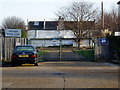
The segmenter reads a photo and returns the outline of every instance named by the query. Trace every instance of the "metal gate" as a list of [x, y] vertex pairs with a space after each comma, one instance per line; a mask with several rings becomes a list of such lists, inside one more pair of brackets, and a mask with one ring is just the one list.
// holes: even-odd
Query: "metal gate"
[[[73, 47], [73, 45], [63, 45], [62, 40], [59, 42], [61, 44], [58, 46], [44, 47], [45, 46], [41, 47], [40, 46], [40, 51], [45, 53], [41, 55], [39, 59], [41, 60], [48, 61], [77, 61], [90, 60], [94, 58], [87, 57], [82, 54], [83, 52], [81, 54], [80, 49], [79, 51], [77, 47]], [[95, 52], [90, 52], [93, 51], [93, 47], [92, 46], [91, 49], [90, 48], [90, 47], [87, 49], [91, 50], [89, 53], [95, 54], [93, 53]], [[85, 47], [82, 47], [81, 50], [85, 51], [82, 49], [85, 49]], [[46, 44], [45, 42], [44, 44]]]

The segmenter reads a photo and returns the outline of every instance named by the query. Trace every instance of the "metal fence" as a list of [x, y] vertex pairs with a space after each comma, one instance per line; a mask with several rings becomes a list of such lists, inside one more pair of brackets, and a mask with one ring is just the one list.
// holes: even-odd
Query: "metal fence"
[[111, 52], [111, 56], [114, 56], [110, 58], [120, 60], [120, 37], [118, 36], [112, 36], [108, 38], [109, 40], [109, 47]]
[[10, 60], [11, 58], [11, 56], [12, 52], [16, 45], [26, 45], [28, 41], [28, 39], [26, 38], [8, 38], [0, 37], [0, 60]]

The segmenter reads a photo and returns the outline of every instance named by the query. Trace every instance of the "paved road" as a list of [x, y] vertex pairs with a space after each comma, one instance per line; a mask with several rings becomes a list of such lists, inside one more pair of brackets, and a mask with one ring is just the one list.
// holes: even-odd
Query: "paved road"
[[37, 68], [37, 66], [27, 65], [20, 66], [16, 67], [1, 67], [2, 69], [2, 87], [5, 88], [118, 88], [118, 66], [113, 64], [102, 62], [97, 63], [93, 62], [41, 62]]

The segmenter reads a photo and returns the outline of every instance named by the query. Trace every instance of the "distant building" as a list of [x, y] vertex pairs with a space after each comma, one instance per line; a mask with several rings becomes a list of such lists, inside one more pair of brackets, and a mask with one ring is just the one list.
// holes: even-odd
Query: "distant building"
[[[65, 26], [68, 25], [72, 25], [70, 26], [76, 25], [74, 21], [64, 21], [64, 19], [63, 18], [59, 18], [59, 21], [29, 21], [28, 24], [28, 38], [31, 39], [31, 44], [33, 44], [33, 45], [42, 47], [43, 46], [47, 47], [50, 46], [59, 46], [60, 44], [60, 37], [62, 40], [62, 45], [71, 45], [75, 47], [77, 47], [77, 44], [75, 42], [75, 38], [76, 38], [70, 27]], [[89, 29], [91, 25], [92, 26], [94, 23], [94, 21], [89, 21], [89, 25], [85, 27], [87, 28], [85, 29]], [[87, 23], [88, 24], [87, 20], [84, 25]]]

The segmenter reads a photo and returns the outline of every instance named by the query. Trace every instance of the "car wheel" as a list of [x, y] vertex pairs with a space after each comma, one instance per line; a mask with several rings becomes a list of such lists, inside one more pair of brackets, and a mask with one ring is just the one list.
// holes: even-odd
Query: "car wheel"
[[34, 66], [38, 66], [38, 63], [35, 63]]

